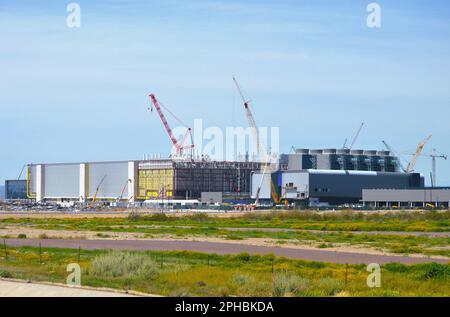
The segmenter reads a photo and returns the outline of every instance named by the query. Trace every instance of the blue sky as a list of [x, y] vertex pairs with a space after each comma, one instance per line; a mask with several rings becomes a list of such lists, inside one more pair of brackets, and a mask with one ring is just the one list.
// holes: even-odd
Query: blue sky
[[[372, 1], [244, 1], [230, 0], [80, 1], [82, 26], [79, 30], [66, 27], [66, 6], [70, 1], [0, 1], [0, 180], [17, 177], [23, 164], [35, 162], [60, 162], [102, 160], [140, 159], [143, 153], [169, 153], [170, 142], [156, 114], [148, 112], [147, 93], [154, 92], [185, 122], [192, 123], [195, 118], [202, 118], [206, 126], [247, 126], [245, 116], [230, 79], [235, 74], [252, 98], [254, 113], [259, 126], [279, 126], [281, 151], [288, 152], [291, 146], [315, 148], [338, 148], [352, 135], [362, 120], [366, 124], [356, 148], [381, 149], [384, 139], [400, 152], [414, 152], [416, 145], [430, 133], [434, 136], [424, 151], [438, 150], [450, 155], [450, 3], [446, 1], [378, 1], [382, 9], [382, 28], [370, 30], [366, 25], [366, 6]], [[450, 161], [439, 160], [438, 165], [438, 185], [450, 185]], [[416, 169], [428, 177], [431, 167], [430, 158], [421, 157]]]

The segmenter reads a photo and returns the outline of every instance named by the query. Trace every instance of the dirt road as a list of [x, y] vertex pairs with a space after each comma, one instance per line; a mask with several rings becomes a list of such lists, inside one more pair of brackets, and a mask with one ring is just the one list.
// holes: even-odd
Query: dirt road
[[106, 249], [127, 250], [157, 250], [162, 251], [185, 250], [221, 254], [237, 254], [245, 252], [251, 254], [271, 254], [288, 258], [325, 262], [345, 264], [365, 264], [374, 263], [383, 264], [393, 262], [408, 264], [431, 262], [446, 263], [450, 261], [443, 259], [428, 259], [428, 258], [373, 254], [355, 253], [325, 250], [298, 249], [260, 246], [233, 243], [182, 241], [146, 240], [80, 240], [58, 239], [6, 239], [6, 244], [10, 246], [32, 246], [37, 247], [41, 243], [42, 247], [71, 248], [77, 249], [79, 247], [86, 250]]
[[71, 287], [60, 285], [55, 285], [39, 283], [40, 284], [30, 283], [20, 281], [0, 280], [0, 297], [128, 297], [133, 296], [124, 292], [120, 292], [111, 290], [86, 289], [86, 288]]

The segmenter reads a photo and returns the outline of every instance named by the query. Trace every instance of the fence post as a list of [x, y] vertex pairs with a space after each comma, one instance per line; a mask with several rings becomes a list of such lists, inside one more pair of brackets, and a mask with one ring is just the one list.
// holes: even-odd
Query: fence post
[[39, 263], [42, 264], [42, 250], [41, 243], [39, 243]]
[[81, 248], [79, 245], [78, 252], [78, 263], [80, 263], [81, 253]]
[[6, 244], [6, 240], [4, 239], [3, 243], [4, 242], [5, 259], [6, 260], [8, 260], [8, 256]]
[[345, 287], [347, 287], [348, 277], [348, 263], [346, 263], [345, 266]]

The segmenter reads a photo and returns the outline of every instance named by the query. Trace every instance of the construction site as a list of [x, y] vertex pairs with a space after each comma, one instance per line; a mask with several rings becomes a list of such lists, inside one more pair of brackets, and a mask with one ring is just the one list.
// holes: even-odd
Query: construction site
[[[350, 140], [346, 139], [341, 149], [308, 149], [292, 147], [291, 154], [267, 153], [264, 149], [249, 101], [235, 78], [233, 78], [236, 89], [242, 99], [244, 112], [256, 146], [258, 160], [248, 154], [241, 161], [214, 161], [207, 156], [195, 154], [192, 131], [152, 94], [149, 95], [150, 111], [155, 109], [176, 153], [164, 158], [157, 156], [151, 159], [145, 154], [142, 160], [121, 161], [30, 164], [26, 166], [26, 180], [10, 180], [6, 181], [6, 199], [29, 201], [40, 204], [61, 204], [91, 208], [110, 206], [118, 207], [169, 206], [183, 206], [190, 208], [201, 206], [233, 206], [246, 209], [264, 208], [277, 206], [327, 207], [349, 206], [400, 206], [397, 191], [426, 189], [424, 175], [415, 171], [415, 164], [421, 156], [432, 157], [431, 188], [435, 187], [437, 158], [446, 160], [447, 156], [434, 150], [431, 154], [423, 154], [423, 149], [430, 139], [431, 135], [421, 142], [405, 168], [400, 155], [384, 140], [384, 150], [356, 150], [355, 145], [365, 123], [362, 123]], [[408, 207], [449, 207], [449, 188], [440, 188], [444, 194], [438, 197], [425, 196], [420, 203], [408, 203]], [[391, 198], [383, 204], [371, 204], [372, 200], [362, 195], [366, 190], [389, 190]], [[180, 139], [176, 138], [169, 123], [168, 114], [185, 127], [185, 133]]]

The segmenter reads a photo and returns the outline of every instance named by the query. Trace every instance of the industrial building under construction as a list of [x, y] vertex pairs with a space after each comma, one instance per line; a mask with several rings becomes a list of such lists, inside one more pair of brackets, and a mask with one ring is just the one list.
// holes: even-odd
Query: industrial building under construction
[[83, 202], [94, 200], [141, 201], [155, 199], [199, 199], [203, 192], [218, 192], [231, 199], [244, 199], [249, 197], [251, 173], [256, 170], [260, 169], [260, 163], [254, 162], [228, 162], [202, 161], [189, 161], [174, 159], [155, 159], [157, 160], [102, 162], [90, 162], [63, 164], [34, 164], [29, 166], [28, 170], [27, 187], [28, 197], [33, 198], [37, 201], [50, 200], [75, 200]]
[[[253, 200], [255, 206], [261, 201], [269, 203], [299, 204], [303, 205], [312, 201], [336, 205], [362, 202], [364, 190], [388, 189], [403, 190], [419, 189], [424, 187], [424, 176], [414, 172], [414, 165], [430, 137], [421, 142], [408, 167], [404, 168], [396, 152], [384, 142], [389, 151], [352, 149], [364, 124], [362, 124], [347, 147], [347, 140], [342, 149], [294, 149], [294, 153], [278, 155], [275, 164], [269, 160], [261, 145], [256, 124], [248, 100], [235, 79], [233, 80], [242, 99], [246, 116], [257, 146], [259, 161], [252, 161], [247, 158], [245, 161], [215, 161], [203, 158], [195, 159], [193, 153], [194, 146], [191, 129], [187, 128], [183, 137], [178, 140], [174, 135], [163, 110], [174, 116], [153, 94], [149, 95], [151, 104], [156, 110], [160, 118], [176, 152], [174, 156], [166, 159], [161, 158], [126, 161], [65, 163], [61, 164], [32, 164], [27, 167], [26, 196], [38, 202], [51, 201], [76, 201], [84, 204], [102, 201], [128, 202], [182, 200], [197, 200], [204, 197], [209, 202], [223, 202], [247, 203]], [[437, 157], [446, 158], [446, 156], [433, 153], [433, 179], [435, 180], [435, 161]], [[179, 119], [175, 117], [183, 126], [187, 127]], [[272, 169], [266, 170], [270, 164]]]

